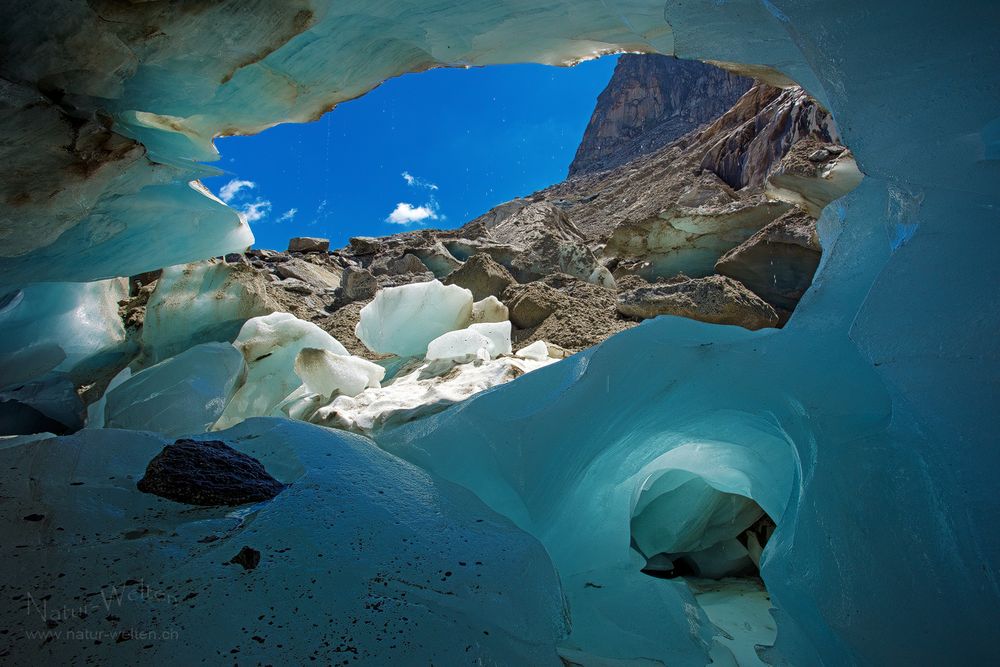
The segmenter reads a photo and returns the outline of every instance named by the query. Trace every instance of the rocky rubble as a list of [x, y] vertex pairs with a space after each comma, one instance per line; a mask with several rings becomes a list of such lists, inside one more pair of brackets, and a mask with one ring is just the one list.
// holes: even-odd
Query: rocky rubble
[[[862, 177], [828, 113], [798, 87], [781, 89], [728, 74], [711, 66], [659, 57], [624, 56], [597, 106], [567, 181], [498, 206], [454, 230], [419, 229], [382, 238], [354, 237], [346, 247], [330, 250], [327, 239], [302, 237], [290, 240], [288, 252], [254, 249], [208, 268], [222, 289], [253, 295], [254, 315], [283, 311], [326, 329], [352, 353], [370, 359], [385, 358], [385, 351], [368, 350], [354, 334], [362, 312], [382, 289], [435, 281], [469, 290], [476, 305], [469, 321], [510, 320], [515, 347], [540, 341], [570, 353], [591, 346], [645, 318], [668, 314], [753, 328], [783, 325], [810, 282], [821, 255], [814, 219], [828, 202], [853, 188]], [[150, 317], [146, 311], [165, 295], [146, 278], [121, 309], [127, 324], [134, 330]], [[224, 321], [200, 340], [233, 340], [236, 330]]]

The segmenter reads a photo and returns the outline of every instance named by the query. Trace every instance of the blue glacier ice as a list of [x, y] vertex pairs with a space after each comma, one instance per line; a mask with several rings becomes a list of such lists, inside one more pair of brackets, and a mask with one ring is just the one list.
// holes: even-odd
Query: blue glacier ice
[[179, 354], [143, 370], [106, 392], [103, 424], [108, 428], [154, 431], [169, 436], [178, 436], [206, 431], [217, 421], [247, 371], [242, 353], [229, 343], [205, 343], [190, 348]]
[[[705, 547], [705, 541], [680, 542], [687, 506], [721, 506], [719, 493], [749, 499], [729, 518], [745, 524], [755, 503], [777, 526], [759, 558], [776, 628], [753, 606], [750, 626], [774, 642], [757, 657], [777, 665], [991, 664], [1000, 598], [1000, 501], [996, 495], [998, 383], [1000, 161], [997, 152], [1000, 5], [994, 2], [766, 0], [562, 0], [541, 4], [516, 0], [420, 3], [316, 2], [208, 4], [189, 14], [154, 3], [123, 5], [46, 0], [5, 5], [3, 27], [4, 209], [0, 218], [2, 303], [3, 331], [4, 387], [34, 382], [29, 400], [51, 412], [73, 371], [103, 367], [122, 337], [100, 314], [111, 306], [90, 282], [209, 258], [247, 247], [253, 238], [238, 214], [189, 183], [213, 171], [197, 162], [214, 157], [213, 138], [308, 120], [398, 74], [434, 67], [532, 61], [559, 65], [616, 51], [656, 52], [709, 61], [777, 83], [796, 81], [831, 110], [866, 179], [854, 192], [826, 207], [819, 225], [824, 254], [813, 285], [784, 329], [753, 332], [668, 317], [647, 321], [601, 345], [379, 436], [379, 445], [429, 473], [369, 449], [348, 464], [361, 480], [373, 466], [407, 471], [340, 496], [335, 462], [360, 441], [290, 421], [254, 419], [231, 432], [285, 480], [301, 475], [326, 495], [303, 483], [241, 525], [242, 516], [128, 518], [163, 504], [138, 495], [124, 475], [137, 475], [164, 440], [123, 431], [89, 431], [59, 440], [4, 442], [4, 459], [4, 585], [45, 587], [62, 565], [91, 590], [136, 575], [156, 582], [208, 581], [205, 573], [255, 533], [263, 542], [337, 545], [351, 557], [342, 604], [376, 595], [365, 587], [390, 559], [380, 538], [408, 530], [407, 539], [444, 530], [465, 560], [461, 529], [475, 530], [476, 499], [462, 491], [445, 503], [454, 525], [435, 515], [436, 489], [459, 484], [541, 543], [555, 567], [570, 620], [565, 638], [556, 627], [551, 573], [538, 546], [491, 513], [488, 521], [524, 549], [505, 553], [506, 540], [482, 542], [480, 552], [508, 556], [486, 595], [450, 608], [451, 597], [421, 591], [446, 613], [409, 634], [425, 641], [404, 656], [447, 660], [467, 640], [482, 658], [513, 665], [556, 662], [551, 645], [576, 664], [745, 664], [755, 659], [758, 633], [726, 639], [732, 611], [748, 597], [642, 573], [648, 557], [632, 547], [635, 530], [647, 549]], [[170, 658], [196, 660], [221, 636], [241, 637], [242, 620], [217, 612], [233, 604], [204, 588], [176, 617], [185, 628], [213, 627], [196, 641], [173, 643]], [[276, 345], [283, 362], [274, 375], [248, 357], [261, 410], [275, 408], [297, 385], [294, 345]], [[94, 558], [126, 558], [136, 572], [83, 568], [62, 525], [89, 527]], [[277, 432], [333, 445], [294, 461], [265, 455]], [[294, 550], [273, 559], [277, 581], [306, 586], [289, 572], [324, 575], [322, 567]], [[365, 552], [341, 532], [324, 541], [340, 521], [372, 521], [377, 529]], [[69, 659], [69, 644], [15, 649], [22, 662]], [[396, 352], [422, 356], [433, 337], [468, 324], [457, 317], [447, 326]], [[310, 631], [309, 614], [287, 615], [297, 651]], [[240, 525], [232, 540], [195, 545], [208, 531]], [[640, 508], [677, 518], [659, 535]], [[424, 517], [410, 527], [386, 518], [406, 509]], [[173, 530], [193, 538], [174, 551], [164, 543]], [[28, 320], [7, 316], [34, 293]], [[254, 583], [254, 600], [277, 600], [279, 593]], [[297, 587], [304, 610], [321, 614], [320, 604]], [[138, 642], [124, 642], [117, 655], [137, 659]], [[52, 476], [29, 484], [28, 463]], [[530, 596], [524, 605], [505, 605], [507, 595]], [[76, 473], [95, 484], [70, 487]], [[271, 660], [270, 643], [251, 649]]]
[[[94, 632], [95, 616], [108, 633], [102, 642], [86, 642], [94, 659], [119, 663], [191, 664], [218, 654], [259, 662], [306, 664], [318, 656], [341, 659], [352, 656], [367, 664], [512, 664], [559, 665], [555, 645], [567, 625], [556, 575], [541, 544], [483, 505], [468, 491], [438, 479], [382, 451], [364, 437], [288, 420], [255, 418], [227, 431], [195, 437], [206, 439], [223, 438], [229, 445], [258, 459], [275, 479], [290, 485], [272, 501], [237, 508], [188, 506], [136, 491], [135, 482], [168, 440], [155, 434], [114, 429], [88, 430], [69, 436], [0, 445], [0, 488], [19, 497], [0, 504], [0, 515], [9, 531], [0, 549], [5, 565], [0, 574], [0, 590], [9, 602], [0, 613], [5, 624], [19, 628], [4, 641], [4, 658], [19, 664], [77, 662], [81, 645], [72, 633]], [[227, 563], [245, 546], [259, 550], [261, 561], [254, 571]], [[65, 639], [40, 645], [28, 633], [59, 627]], [[154, 629], [170, 636], [115, 641], [133, 629]], [[318, 623], [334, 645], [327, 647], [313, 641]]]

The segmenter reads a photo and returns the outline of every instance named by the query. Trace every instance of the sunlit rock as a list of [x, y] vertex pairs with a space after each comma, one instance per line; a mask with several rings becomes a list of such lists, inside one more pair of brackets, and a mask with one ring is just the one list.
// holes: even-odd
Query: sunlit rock
[[477, 302], [490, 296], [500, 297], [505, 289], [516, 281], [507, 269], [501, 264], [496, 261], [487, 253], [478, 253], [468, 258], [462, 266], [450, 274], [443, 282], [447, 285], [454, 284], [468, 289], [473, 293], [473, 297]]
[[315, 288], [332, 290], [341, 286], [342, 273], [296, 258], [277, 264], [276, 273], [283, 278], [299, 280]]
[[863, 178], [851, 152], [844, 147], [834, 143], [824, 143], [809, 139], [795, 144], [772, 172], [768, 175], [765, 185], [765, 191], [769, 197], [798, 205], [817, 218], [825, 206], [858, 186]]
[[717, 324], [728, 324], [754, 329], [777, 326], [779, 319], [773, 307], [738, 282], [724, 276], [715, 275], [707, 278], [687, 279], [669, 283], [662, 283], [634, 289], [619, 295], [618, 309], [623, 315], [641, 319], [646, 319], [662, 315], [674, 315]]
[[408, 285], [380, 290], [373, 301], [363, 308], [355, 332], [358, 338], [373, 352], [395, 354], [399, 356], [423, 356], [432, 340], [444, 333], [466, 327], [472, 315], [473, 297], [469, 290], [454, 285], [446, 286], [436, 280]]
[[246, 371], [244, 359], [238, 350], [228, 343], [205, 343], [188, 349], [132, 376], [105, 394], [104, 423], [106, 427], [158, 432], [173, 437], [206, 431], [215, 423], [222, 413]]
[[213, 428], [218, 430], [230, 427], [249, 417], [270, 415], [273, 409], [303, 383], [294, 369], [296, 357], [303, 348], [327, 350], [337, 355], [349, 356], [347, 350], [334, 338], [314, 324], [300, 320], [287, 313], [274, 313], [248, 320], [241, 329], [233, 344], [242, 354], [248, 369], [244, 379]]
[[311, 253], [316, 252], [326, 252], [329, 248], [329, 239], [313, 237], [294, 237], [289, 240], [288, 249], [289, 252]]

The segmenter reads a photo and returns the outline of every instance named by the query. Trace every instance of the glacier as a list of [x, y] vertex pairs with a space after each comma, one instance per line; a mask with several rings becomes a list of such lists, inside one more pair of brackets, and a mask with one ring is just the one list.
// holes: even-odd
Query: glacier
[[[132, 578], [199, 596], [167, 607], [185, 641], [154, 645], [150, 655], [135, 641], [87, 647], [95, 659], [193, 661], [237, 644], [244, 622], [217, 612], [230, 605], [215, 576], [265, 606], [286, 601], [285, 584], [300, 595], [302, 613], [283, 616], [292, 657], [307, 659], [302, 640], [330, 613], [375, 615], [353, 602], [386, 600], [399, 620], [401, 591], [418, 590], [409, 643], [389, 649], [365, 629], [365, 657], [463, 661], [465, 646], [496, 664], [586, 664], [905, 664], [989, 664], [1000, 601], [1000, 504], [995, 493], [1000, 307], [996, 298], [1000, 167], [996, 147], [1000, 6], [982, 0], [958, 4], [803, 0], [501, 2], [371, 3], [360, 2], [206, 3], [189, 12], [166, 6], [45, 0], [4, 5], [1, 71], [4, 173], [0, 260], [0, 394], [36, 427], [77, 429], [85, 409], [74, 390], [80, 380], [106, 385], [140, 346], [121, 331], [115, 302], [128, 294], [121, 277], [207, 259], [249, 247], [253, 234], [238, 214], [192, 183], [212, 172], [215, 136], [260, 132], [279, 122], [305, 122], [393, 76], [434, 67], [529, 62], [564, 65], [616, 51], [656, 52], [713, 63], [781, 85], [795, 80], [832, 112], [865, 177], [855, 191], [825, 207], [818, 227], [824, 254], [812, 285], [784, 329], [754, 331], [663, 316], [415, 422], [392, 425], [373, 441], [285, 419], [242, 419], [272, 413], [301, 383], [294, 360], [306, 347], [347, 355], [340, 344], [286, 322], [237, 339], [249, 371], [214, 427], [210, 435], [247, 449], [291, 488], [266, 505], [231, 514], [202, 509], [192, 514], [136, 492], [133, 481], [168, 438], [116, 429], [0, 439], [5, 599], [4, 627], [42, 629], [46, 620], [25, 614], [25, 585], [59, 605]], [[718, 493], [739, 497], [741, 525], [759, 508], [776, 526], [758, 559], [774, 626], [761, 651], [719, 633], [736, 605], [761, 594], [710, 590], [641, 572], [655, 556], [631, 549], [635, 537], [650, 550], [706, 547], [699, 534], [684, 543], [648, 524], [643, 507], [673, 512], [719, 500]], [[393, 579], [393, 596], [377, 595], [385, 573], [409, 557], [427, 582], [451, 560], [476, 561], [474, 552], [495, 556], [485, 584], [434, 581], [435, 591]], [[248, 579], [232, 565], [217, 575], [206, 574], [245, 543], [318, 546], [267, 556], [268, 580]], [[79, 659], [73, 643], [30, 644], [13, 631], [0, 655], [24, 662]], [[447, 324], [391, 351], [422, 356], [435, 336], [467, 326], [473, 306], [463, 298]], [[287, 659], [272, 642], [238, 641], [250, 661]], [[344, 559], [330, 579], [318, 560], [337, 549]], [[125, 620], [148, 623], [157, 609], [139, 604]], [[177, 357], [169, 345], [146, 363]], [[770, 623], [753, 604], [754, 628]], [[214, 309], [198, 304], [192, 324]], [[218, 323], [236, 327], [223, 307]], [[66, 629], [91, 627], [74, 617]]]

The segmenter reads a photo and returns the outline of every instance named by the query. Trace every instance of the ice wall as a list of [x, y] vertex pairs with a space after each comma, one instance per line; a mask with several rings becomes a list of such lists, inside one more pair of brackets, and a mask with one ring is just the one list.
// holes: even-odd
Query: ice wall
[[[785, 664], [970, 664], [991, 659], [988, 642], [997, 622], [1000, 552], [995, 487], [1000, 305], [996, 298], [1000, 166], [997, 133], [1000, 5], [982, 0], [961, 3], [792, 0], [599, 1], [535, 3], [519, 0], [415, 4], [220, 2], [182, 13], [151, 2], [133, 6], [48, 0], [4, 5], [2, 48], [4, 164], [0, 284], [99, 279], [202, 258], [246, 246], [249, 236], [232, 212], [188, 187], [215, 134], [257, 131], [283, 120], [305, 120], [395, 74], [438, 66], [524, 61], [559, 63], [618, 49], [657, 51], [724, 63], [772, 81], [793, 78], [831, 109], [866, 178], [859, 190], [827, 210], [820, 225], [825, 257], [811, 289], [784, 330], [756, 334], [662, 317], [586, 353], [476, 398], [401, 434], [386, 446], [471, 489], [545, 542], [573, 605], [574, 637], [605, 637], [604, 654], [655, 648], [671, 664], [702, 664], [710, 631], [683, 614], [684, 590], [638, 580], [628, 557], [629, 504], [643, 466], [679, 446], [702, 440], [757, 449], [785, 442], [793, 481], [762, 567], [777, 610], [778, 640], [768, 659]], [[588, 567], [596, 567], [619, 586], [592, 587]]]

